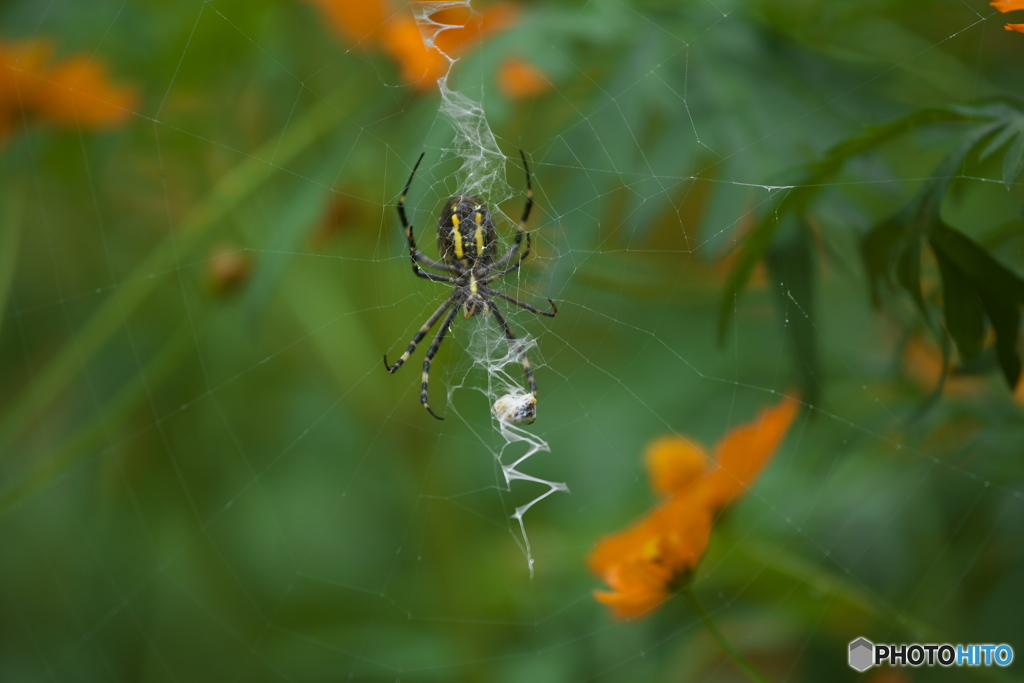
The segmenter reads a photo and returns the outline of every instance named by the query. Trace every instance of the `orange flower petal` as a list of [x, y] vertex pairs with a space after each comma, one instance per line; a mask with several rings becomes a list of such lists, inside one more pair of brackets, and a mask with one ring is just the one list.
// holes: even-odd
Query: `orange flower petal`
[[619, 533], [605, 537], [590, 555], [589, 562], [591, 568], [596, 574], [603, 575], [610, 569], [632, 557], [642, 557], [644, 553], [644, 547], [653, 538], [658, 538], [661, 533], [659, 526], [660, 520], [652, 515], [647, 515], [638, 522]]
[[402, 67], [402, 79], [406, 82], [411, 83], [422, 89], [431, 88], [447, 71], [451, 62], [437, 48], [425, 46], [417, 21], [412, 16], [401, 16], [388, 23], [383, 32], [382, 42], [385, 49]]
[[[41, 71], [44, 64], [49, 60], [53, 50], [52, 42], [44, 39], [33, 40], [6, 44], [0, 42], [0, 84], [7, 85], [25, 77], [37, 75]], [[6, 95], [6, 87], [0, 93]]]
[[1011, 31], [1015, 31], [1019, 32], [1024, 33], [1024, 24], [1006, 24], [1004, 26], [1005, 30]]
[[995, 0], [989, 3], [992, 6], [1000, 12], [1005, 13], [1012, 11], [1024, 9], [1024, 0]]
[[708, 459], [703, 449], [683, 436], [666, 436], [651, 442], [647, 448], [645, 458], [653, 489], [664, 495], [679, 493], [693, 486], [704, 472]]
[[712, 521], [710, 512], [701, 500], [693, 496], [676, 496], [626, 530], [603, 540], [590, 557], [591, 568], [607, 583], [611, 590], [594, 592], [599, 601], [612, 607], [614, 615], [620, 618], [636, 617], [651, 610], [667, 597], [671, 586], [695, 566], [707, 548]]
[[12, 128], [19, 122], [21, 109], [32, 110], [34, 106], [36, 93], [40, 86], [40, 75], [53, 50], [52, 44], [48, 40], [39, 39], [8, 44], [0, 43], [0, 117]]
[[787, 432], [798, 411], [798, 401], [785, 399], [779, 405], [765, 409], [753, 422], [738, 427], [720, 441], [716, 450], [718, 469], [704, 475], [706, 456], [698, 446], [681, 436], [670, 436], [655, 440], [647, 449], [646, 458], [654, 489], [668, 496], [668, 500], [624, 531], [602, 539], [589, 558], [590, 567], [611, 589], [595, 592], [596, 599], [612, 608], [614, 615], [620, 618], [643, 616], [667, 598], [672, 586], [695, 567], [707, 549], [714, 513], [739, 496], [757, 477]]
[[762, 411], [754, 421], [736, 428], [719, 442], [716, 452], [719, 468], [709, 473], [702, 484], [703, 493], [709, 505], [716, 510], [723, 508], [742, 494], [756, 479], [782, 440], [798, 412], [798, 401], [784, 399], [780, 404]]
[[651, 612], [668, 598], [668, 593], [664, 591], [636, 592], [618, 592], [594, 590], [593, 594], [596, 600], [610, 607], [614, 616], [619, 619], [632, 619], [645, 616]]
[[612, 590], [604, 591], [594, 591], [595, 598], [600, 602], [612, 608], [614, 616], [621, 619], [637, 617], [651, 611], [670, 596], [667, 588], [668, 582], [658, 569], [649, 563], [634, 560], [617, 565], [604, 577]]
[[45, 88], [41, 88], [37, 97], [40, 116], [54, 123], [92, 127], [110, 126], [122, 123], [129, 118], [137, 100], [132, 88], [116, 85], [107, 78], [103, 65], [96, 60], [82, 56], [72, 58], [51, 68], [45, 76], [49, 82]]
[[442, 52], [450, 57], [457, 57], [472, 42], [479, 42], [488, 35], [510, 28], [516, 22], [519, 12], [519, 7], [513, 3], [506, 2], [492, 5], [481, 11], [475, 12], [464, 6], [444, 8], [430, 15], [430, 21], [443, 27], [435, 38], [435, 44]]
[[0, 138], [4, 137], [20, 124], [24, 116], [60, 125], [91, 127], [100, 127], [118, 124], [129, 118], [136, 101], [134, 89], [113, 83], [107, 76], [104, 65], [97, 59], [78, 56], [50, 65], [53, 48], [49, 41], [41, 39], [7, 45], [0, 44]]
[[543, 72], [524, 60], [509, 58], [502, 63], [498, 73], [498, 86], [506, 96], [512, 99], [521, 99], [536, 96], [551, 89], [552, 85]]
[[707, 549], [712, 523], [712, 513], [698, 496], [683, 495], [674, 497], [655, 511], [663, 534], [658, 538], [657, 555], [652, 555], [649, 551], [646, 557], [669, 567], [676, 577], [694, 568]]
[[349, 43], [364, 49], [368, 48], [382, 29], [388, 16], [392, 13], [390, 3], [385, 0], [304, 0], [308, 3], [318, 8], [333, 30]]

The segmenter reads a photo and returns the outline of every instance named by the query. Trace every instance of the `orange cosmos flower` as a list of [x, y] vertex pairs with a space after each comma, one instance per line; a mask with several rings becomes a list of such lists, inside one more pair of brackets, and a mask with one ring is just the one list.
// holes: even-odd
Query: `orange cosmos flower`
[[[1024, 0], [994, 0], [989, 4], [1002, 13], [1005, 13], [1017, 10], [1024, 10]], [[1004, 25], [1005, 30], [1024, 33], [1024, 24], [1008, 24]]]
[[30, 95], [30, 86], [25, 83], [32, 80], [32, 75], [40, 71], [50, 52], [49, 48], [41, 40], [23, 43], [7, 44], [0, 42], [0, 142], [7, 138], [21, 120], [22, 102]]
[[609, 606], [618, 619], [644, 616], [668, 598], [673, 587], [694, 569], [707, 547], [714, 515], [741, 495], [758, 476], [786, 434], [797, 413], [798, 403], [788, 399], [776, 406], [766, 409], [752, 422], [735, 428], [717, 444], [715, 461], [711, 461], [700, 447], [684, 437], [667, 435], [649, 444], [646, 457], [652, 488], [667, 499], [634, 525], [601, 541], [589, 558], [590, 567], [610, 588], [594, 592], [596, 599]]
[[508, 28], [513, 25], [519, 8], [510, 3], [500, 3], [491, 6], [480, 12], [473, 12], [466, 6], [445, 8], [430, 14], [426, 22], [428, 38], [432, 37], [433, 45], [428, 47], [425, 43], [420, 23], [411, 16], [401, 16], [389, 23], [382, 41], [385, 49], [402, 67], [403, 79], [421, 89], [434, 87], [438, 79], [447, 73], [451, 61], [488, 35]]
[[709, 508], [696, 498], [684, 496], [675, 496], [656, 508], [651, 513], [623, 532], [606, 538], [599, 544], [589, 559], [591, 569], [606, 582], [611, 590], [598, 590], [593, 593], [598, 601], [609, 606], [617, 618], [630, 618], [648, 613], [669, 597], [669, 592], [676, 581], [694, 568], [706, 549], [709, 540], [712, 518]]
[[[508, 28], [515, 23], [520, 8], [510, 2], [493, 4], [481, 11], [474, 12], [465, 6], [444, 7], [431, 13], [419, 22], [412, 12], [395, 12], [389, 0], [305, 0], [319, 9], [338, 33], [346, 40], [365, 48], [376, 42], [401, 66], [402, 79], [422, 89], [434, 87], [438, 79], [447, 73], [451, 60], [458, 57], [486, 36]], [[417, 0], [411, 3], [414, 9], [420, 4]], [[425, 42], [424, 33], [430, 43]]]
[[368, 49], [381, 30], [392, 11], [389, 3], [383, 0], [304, 0], [319, 10], [334, 31], [342, 36], [346, 41], [359, 48]]
[[437, 80], [447, 72], [450, 64], [449, 59], [436, 48], [426, 46], [416, 20], [411, 16], [402, 16], [389, 23], [382, 38], [383, 48], [401, 65], [401, 77], [405, 82], [414, 84], [421, 89], [427, 89], [436, 85]]
[[51, 63], [53, 48], [50, 42], [43, 40], [34, 40], [22, 43], [0, 44], [0, 141], [14, 130], [26, 117], [61, 126], [80, 126], [86, 128], [99, 128], [117, 125], [128, 119], [136, 102], [136, 96], [133, 88], [113, 83], [108, 77], [104, 65], [96, 59], [83, 56], [74, 56], [62, 62]]
[[547, 91], [552, 87], [550, 82], [540, 70], [525, 60], [509, 58], [502, 63], [498, 75], [498, 86], [506, 96], [512, 99], [521, 99], [535, 96]]

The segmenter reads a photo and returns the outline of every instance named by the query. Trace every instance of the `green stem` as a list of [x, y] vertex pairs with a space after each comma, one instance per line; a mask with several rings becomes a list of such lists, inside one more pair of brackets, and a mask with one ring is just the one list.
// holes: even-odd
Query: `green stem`
[[12, 182], [4, 196], [4, 203], [7, 207], [7, 211], [3, 215], [4, 221], [0, 226], [0, 326], [3, 325], [8, 300], [16, 268], [18, 249], [22, 228], [24, 209], [24, 199], [25, 193], [22, 187]]
[[73, 332], [72, 338], [33, 378], [31, 386], [12, 402], [7, 414], [0, 417], [0, 444], [7, 446], [53, 402], [59, 398], [92, 358], [104, 348], [114, 334], [157, 288], [166, 277], [174, 273], [187, 256], [224, 225], [226, 218], [268, 179], [315, 145], [347, 115], [325, 99], [313, 106], [279, 136], [274, 136], [255, 152], [241, 160], [214, 185], [207, 194], [158, 245], [154, 247], [122, 281], [132, 285], [117, 289], [102, 301], [86, 322]]
[[690, 587], [686, 587], [682, 591], [694, 611], [700, 618], [704, 626], [738, 667], [743, 671], [750, 680], [756, 683], [770, 683], [770, 681], [742, 656], [730, 643], [716, 626], [711, 618], [698, 602]]

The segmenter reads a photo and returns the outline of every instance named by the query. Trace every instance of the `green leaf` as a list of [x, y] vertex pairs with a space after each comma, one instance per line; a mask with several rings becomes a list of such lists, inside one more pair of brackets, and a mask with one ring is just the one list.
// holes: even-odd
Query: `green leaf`
[[1024, 171], [1024, 129], [1018, 135], [1004, 156], [1003, 171], [1003, 180], [1004, 184], [1009, 185], [1016, 181]]
[[1008, 143], [1016, 136], [1022, 132], [1022, 125], [1024, 121], [1016, 120], [1006, 124], [1000, 132], [992, 138], [992, 139], [979, 154], [979, 159], [983, 161], [993, 154]]
[[[269, 300], [277, 290], [288, 266], [294, 259], [294, 254], [300, 249], [301, 241], [325, 212], [330, 190], [327, 185], [319, 182], [308, 182], [299, 184], [291, 190], [285, 200], [278, 202], [270, 202], [271, 206], [265, 211], [269, 232], [260, 263], [246, 291], [245, 309], [250, 320], [260, 317], [266, 309]], [[328, 154], [317, 169], [311, 172], [309, 177], [314, 179], [329, 178], [329, 165], [337, 163]]]
[[735, 306], [756, 265], [765, 255], [778, 227], [777, 215], [772, 212], [751, 231], [743, 243], [742, 250], [726, 281], [725, 292], [720, 303], [718, 327], [718, 341], [720, 345], [724, 343]]
[[968, 361], [975, 358], [983, 351], [985, 328], [984, 308], [975, 288], [968, 277], [939, 249], [933, 245], [933, 251], [938, 262], [942, 281], [944, 317], [947, 329], [963, 359]]
[[4, 200], [5, 210], [0, 214], [4, 218], [0, 224], [0, 326], [2, 326], [4, 319], [9, 296], [17, 264], [18, 250], [23, 228], [24, 198], [28, 195], [20, 184], [11, 182], [4, 194]]
[[1020, 312], [1017, 306], [1004, 299], [983, 291], [980, 296], [986, 312], [993, 326], [996, 336], [996, 355], [1005, 378], [1011, 390], [1015, 388], [1019, 380], [1022, 369], [1021, 360], [1017, 353], [1017, 344], [1020, 322]]
[[766, 256], [766, 264], [777, 295], [778, 313], [791, 343], [802, 397], [811, 404], [818, 403], [822, 380], [817, 334], [814, 324], [815, 281], [814, 276], [815, 268], [810, 231], [806, 225], [800, 225], [797, 231], [787, 231], [787, 238], [777, 240]]
[[893, 138], [915, 129], [942, 123], [974, 121], [982, 118], [985, 114], [963, 107], [940, 108], [936, 107], [917, 110], [901, 118], [883, 124], [867, 127], [862, 134], [842, 141], [828, 150], [822, 160], [813, 166], [812, 179], [820, 181], [832, 177], [848, 159], [868, 151]]
[[959, 176], [967, 158], [980, 142], [1003, 126], [1003, 121], [975, 127], [973, 131], [963, 137], [960, 143], [949, 153], [932, 172], [932, 179], [927, 182], [922, 189], [919, 199], [915, 199], [912, 204], [920, 206], [922, 226], [929, 226], [938, 221], [942, 202], [952, 181]]
[[901, 246], [907, 239], [907, 234], [911, 225], [911, 211], [904, 210], [873, 228], [861, 241], [861, 252], [868, 274], [872, 300], [875, 307], [880, 308], [882, 301], [882, 285], [891, 284], [891, 266], [896, 260]]
[[919, 241], [911, 240], [899, 252], [896, 262], [896, 274], [898, 283], [910, 296], [926, 320], [931, 325], [929, 311], [922, 292], [920, 280], [920, 260], [921, 246]]
[[1024, 280], [994, 258], [983, 248], [965, 235], [940, 221], [929, 227], [929, 237], [934, 248], [940, 249], [950, 260], [974, 282], [978, 289], [998, 300], [1002, 300], [1010, 304], [1024, 304]]
[[996, 356], [1005, 377], [1012, 390], [1021, 375], [1021, 360], [1017, 353], [1017, 340], [1019, 333], [1020, 315], [1019, 306], [1024, 303], [1024, 280], [1000, 263], [981, 247], [964, 234], [943, 223], [939, 222], [931, 227], [929, 237], [940, 263], [946, 260], [968, 280], [976, 293], [994, 329], [996, 336]]
[[867, 128], [863, 134], [846, 139], [830, 149], [820, 161], [810, 166], [801, 182], [787, 192], [773, 207], [768, 209], [765, 216], [744, 240], [741, 253], [728, 278], [719, 309], [718, 343], [724, 343], [737, 300], [746, 286], [757, 262], [763, 258], [775, 234], [779, 221], [786, 214], [803, 212], [809, 204], [827, 185], [827, 181], [840, 170], [846, 161], [906, 132], [917, 128], [941, 123], [977, 120], [986, 115], [967, 107], [921, 109], [891, 122]]

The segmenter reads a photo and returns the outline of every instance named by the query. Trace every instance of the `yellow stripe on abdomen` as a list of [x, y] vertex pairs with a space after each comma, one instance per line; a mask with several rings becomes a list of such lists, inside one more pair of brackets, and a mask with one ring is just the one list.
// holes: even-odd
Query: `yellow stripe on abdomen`
[[451, 216], [453, 235], [453, 240], [456, 258], [459, 259], [464, 259], [463, 237], [459, 229], [459, 225], [460, 223], [458, 214], [453, 212]]
[[477, 211], [475, 215], [476, 230], [475, 231], [475, 240], [477, 248], [477, 257], [482, 258], [484, 254], [484, 250], [485, 246], [484, 241], [484, 236], [482, 226], [482, 222], [483, 216], [481, 212]]

